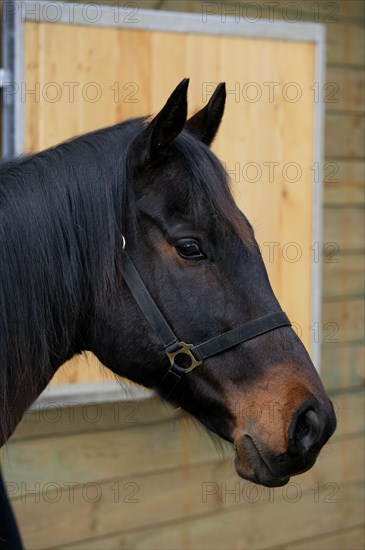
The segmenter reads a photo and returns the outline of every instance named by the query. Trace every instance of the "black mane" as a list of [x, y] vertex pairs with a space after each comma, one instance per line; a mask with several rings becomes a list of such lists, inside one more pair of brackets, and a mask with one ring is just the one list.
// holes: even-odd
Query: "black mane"
[[[121, 234], [127, 223], [136, 223], [136, 203], [128, 169], [127, 155], [130, 144], [145, 126], [145, 119], [135, 119], [118, 125], [91, 133], [37, 154], [0, 163], [0, 245], [1, 251], [0, 274], [0, 441], [5, 441], [9, 429], [11, 408], [25, 384], [31, 394], [38, 395], [53, 371], [51, 367], [74, 353], [78, 327], [85, 312], [85, 304], [103, 304], [106, 297], [115, 286]], [[190, 172], [187, 200], [199, 216], [207, 207], [207, 200], [216, 212], [238, 232], [242, 232], [242, 221], [234, 204], [222, 166], [210, 151], [188, 132], [183, 132], [171, 146]], [[207, 165], [211, 166], [211, 172], [207, 178]]]

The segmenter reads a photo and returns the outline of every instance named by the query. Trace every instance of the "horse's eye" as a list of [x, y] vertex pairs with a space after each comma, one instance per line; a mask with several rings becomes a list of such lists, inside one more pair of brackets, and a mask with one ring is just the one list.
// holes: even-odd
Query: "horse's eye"
[[185, 240], [179, 242], [175, 244], [175, 246], [180, 256], [185, 259], [196, 260], [206, 258], [205, 254], [201, 250], [199, 245], [196, 241], [192, 240]]

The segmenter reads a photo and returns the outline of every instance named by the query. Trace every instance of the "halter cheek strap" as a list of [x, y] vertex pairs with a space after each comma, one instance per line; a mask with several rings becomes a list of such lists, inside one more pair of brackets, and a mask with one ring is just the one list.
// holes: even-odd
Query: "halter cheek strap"
[[[245, 342], [263, 334], [278, 328], [292, 325], [283, 311], [272, 313], [248, 322], [240, 326], [208, 340], [198, 345], [188, 344], [179, 340], [167, 322], [144, 284], [127, 252], [124, 251], [123, 276], [130, 291], [150, 325], [162, 342], [166, 354], [170, 361], [170, 367], [164, 375], [159, 385], [160, 392], [167, 397], [171, 394], [182, 377], [197, 367], [203, 364], [204, 360], [241, 343]], [[179, 357], [184, 360], [185, 367], [176, 362]], [[125, 247], [124, 236], [122, 241]]]

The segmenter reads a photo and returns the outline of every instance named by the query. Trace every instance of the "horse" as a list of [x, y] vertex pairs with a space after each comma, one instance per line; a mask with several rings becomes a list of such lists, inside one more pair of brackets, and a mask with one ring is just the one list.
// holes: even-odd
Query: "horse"
[[[8, 440], [30, 404], [39, 396], [59, 367], [70, 358], [89, 349], [115, 374], [151, 389], [173, 405], [181, 408], [212, 432], [232, 444], [238, 476], [268, 487], [283, 486], [293, 476], [310, 469], [337, 425], [334, 410], [311, 359], [274, 295], [251, 224], [235, 203], [224, 168], [210, 148], [224, 115], [226, 95], [225, 83], [220, 83], [207, 104], [191, 118], [187, 117], [188, 78], [181, 81], [157, 116], [136, 118], [76, 138], [36, 154], [2, 162], [0, 180], [0, 447]], [[246, 404], [255, 405], [261, 413], [253, 416]]]

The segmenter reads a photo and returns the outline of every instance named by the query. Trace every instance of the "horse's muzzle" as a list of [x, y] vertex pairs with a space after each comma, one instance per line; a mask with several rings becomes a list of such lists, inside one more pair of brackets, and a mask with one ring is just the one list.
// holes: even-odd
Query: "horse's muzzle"
[[331, 404], [325, 410], [317, 404], [306, 404], [298, 409], [292, 418], [287, 435], [287, 451], [278, 455], [273, 453], [265, 446], [265, 442], [258, 439], [254, 433], [245, 433], [239, 445], [235, 445], [237, 449], [236, 464], [237, 473], [242, 477], [256, 483], [269, 487], [281, 486], [286, 484], [292, 476], [300, 474], [310, 469], [315, 463], [321, 449], [336, 429], [336, 418]]

